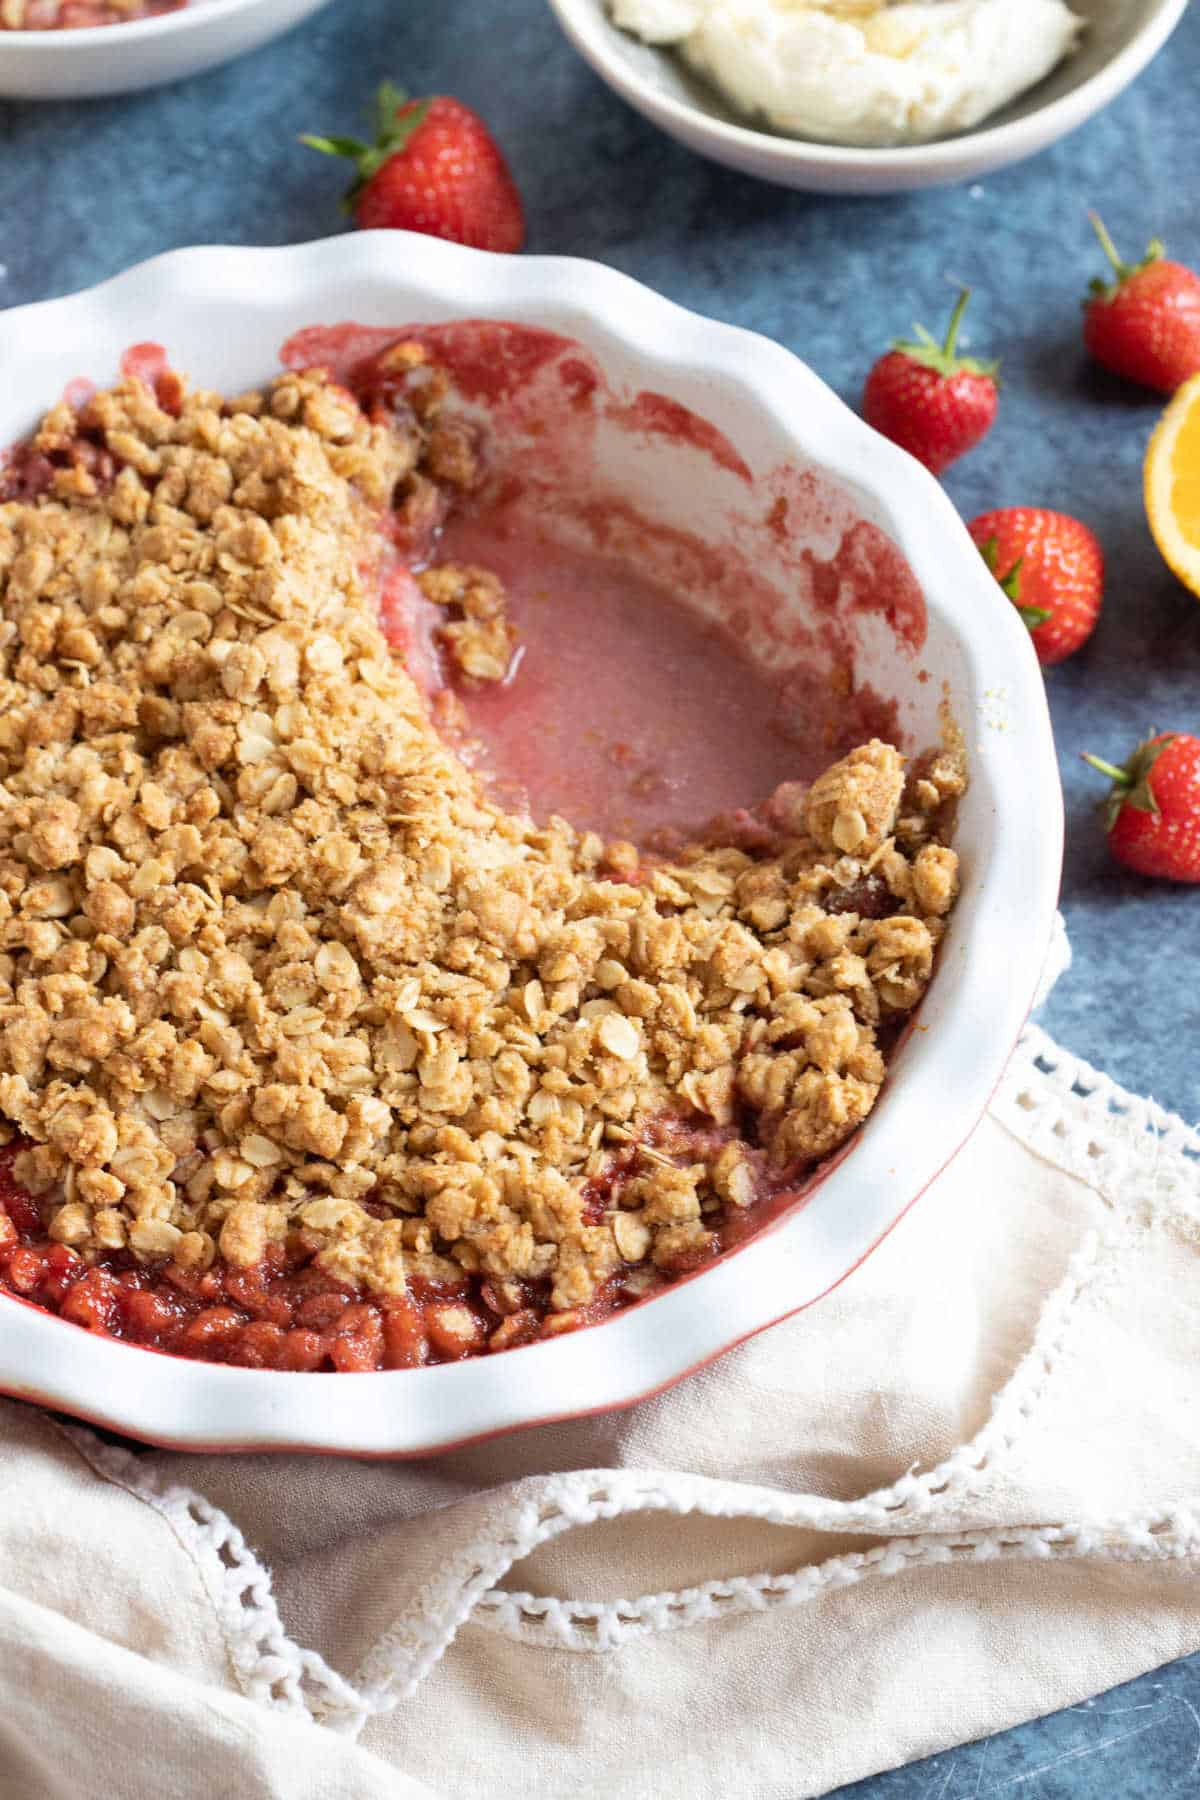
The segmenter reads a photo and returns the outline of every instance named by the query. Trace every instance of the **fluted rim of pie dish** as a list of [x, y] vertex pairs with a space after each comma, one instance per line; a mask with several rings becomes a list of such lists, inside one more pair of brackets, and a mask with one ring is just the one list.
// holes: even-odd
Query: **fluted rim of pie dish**
[[828, 144], [736, 122], [659, 89], [608, 43], [609, 21], [602, 16], [605, 0], [546, 0], [566, 37], [601, 79], [645, 117], [698, 152], [747, 171], [802, 187], [802, 177], [843, 190], [882, 191], [964, 178], [1023, 159], [1072, 132], [1107, 105], [1137, 77], [1168, 40], [1185, 13], [1189, 0], [1154, 0], [1129, 39], [1091, 75], [1059, 97], [1032, 104], [1017, 117], [955, 133], [924, 144], [876, 147]]
[[[994, 584], [941, 485], [909, 456], [873, 432], [796, 356], [757, 334], [695, 315], [610, 268], [577, 259], [497, 256], [399, 232], [370, 232], [288, 248], [200, 248], [169, 252], [82, 293], [6, 312], [2, 326], [12, 368], [29, 368], [22, 417], [0, 416], [0, 442], [17, 437], [56, 395], [40, 391], [36, 372], [50, 345], [71, 344], [76, 373], [101, 372], [134, 340], [169, 337], [173, 309], [226, 306], [250, 322], [257, 308], [290, 307], [297, 323], [336, 318], [397, 325], [415, 316], [514, 319], [632, 355], [667, 393], [676, 379], [709, 379], [788, 433], [801, 453], [890, 511], [890, 532], [925, 591], [929, 611], [947, 621], [965, 661], [967, 686], [981, 715], [1001, 697], [1003, 720], [967, 719], [972, 782], [985, 801], [979, 850], [966, 861], [963, 890], [924, 1011], [864, 1128], [803, 1204], [702, 1272], [595, 1326], [492, 1356], [404, 1371], [355, 1374], [276, 1372], [192, 1361], [98, 1336], [12, 1298], [0, 1302], [0, 1392], [29, 1398], [149, 1442], [195, 1450], [280, 1449], [375, 1456], [415, 1456], [538, 1423], [615, 1409], [663, 1389], [732, 1346], [820, 1298], [863, 1260], [962, 1146], [986, 1108], [1030, 1009], [1051, 933], [1061, 867], [1063, 808], [1043, 681], [1027, 632], [1013, 609], [996, 605]], [[265, 347], [260, 380], [269, 376], [280, 345]]]

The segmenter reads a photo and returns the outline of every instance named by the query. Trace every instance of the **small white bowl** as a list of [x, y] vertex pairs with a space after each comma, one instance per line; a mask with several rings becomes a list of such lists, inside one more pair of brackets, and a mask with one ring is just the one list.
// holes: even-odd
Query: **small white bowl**
[[[648, 1302], [575, 1334], [463, 1363], [380, 1374], [306, 1374], [206, 1365], [99, 1338], [12, 1299], [0, 1296], [0, 1388], [158, 1443], [201, 1449], [287, 1448], [386, 1456], [421, 1454], [523, 1425], [621, 1407], [669, 1384], [739, 1341], [816, 1300], [855, 1268], [956, 1153], [984, 1112], [1032, 1003], [1052, 931], [1061, 865], [1062, 803], [1044, 686], [1027, 631], [998, 591], [942, 487], [916, 461], [868, 428], [796, 357], [763, 337], [689, 313], [619, 273], [581, 260], [495, 256], [400, 232], [372, 232], [276, 250], [210, 247], [163, 255], [92, 290], [5, 313], [6, 379], [0, 391], [0, 446], [19, 440], [74, 379], [112, 380], [122, 353], [136, 341], [160, 340], [176, 366], [205, 385], [236, 393], [274, 373], [282, 343], [303, 326], [344, 322], [393, 328], [465, 317], [511, 320], [559, 333], [589, 350], [617, 395], [668, 396], [724, 433], [724, 461], [666, 435], [632, 433], [603, 412], [585, 492], [717, 545], [774, 512], [764, 488], [782, 463], [796, 472], [803, 500], [755, 563], [780, 595], [768, 616], [787, 635], [834, 616], [853, 637], [856, 678], [896, 701], [899, 728], [913, 746], [937, 742], [945, 703], [966, 736], [972, 779], [956, 825], [964, 886], [919, 1023], [899, 1052], [872, 1118], [806, 1199], [726, 1258]], [[863, 617], [863, 568], [887, 570], [889, 596], [910, 573], [924, 594], [928, 633], [919, 648], [905, 648], [877, 611]], [[859, 547], [831, 596], [796, 574], [804, 554], [827, 565], [851, 528]]]
[[123, 24], [81, 29], [0, 32], [0, 100], [45, 100], [95, 97], [139, 90], [191, 76], [253, 50], [292, 27], [324, 5], [328, 0], [190, 0], [181, 10]]
[[1116, 97], [1145, 68], [1181, 19], [1188, 0], [1070, 0], [1074, 10], [1088, 21], [1080, 48], [1046, 79], [979, 128], [927, 145], [881, 149], [848, 148], [797, 139], [745, 125], [711, 87], [691, 74], [674, 52], [644, 45], [612, 24], [604, 0], [547, 0], [567, 37], [600, 77], [642, 115], [689, 148], [717, 162], [783, 186], [814, 192], [865, 194], [899, 192], [971, 179], [1030, 156], [1077, 128]]

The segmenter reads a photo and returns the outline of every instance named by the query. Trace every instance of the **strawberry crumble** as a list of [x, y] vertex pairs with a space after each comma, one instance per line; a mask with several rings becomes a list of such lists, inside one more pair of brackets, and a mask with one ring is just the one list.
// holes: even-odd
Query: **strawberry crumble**
[[187, 0], [0, 0], [0, 30], [50, 30], [100, 27], [160, 16], [181, 9]]
[[0, 473], [0, 1287], [89, 1329], [181, 1354], [282, 1369], [381, 1369], [452, 1360], [574, 1330], [699, 1268], [796, 1194], [872, 1110], [891, 1051], [926, 988], [957, 889], [957, 860], [947, 841], [964, 778], [961, 754], [946, 748], [913, 759], [872, 737], [817, 776], [665, 843], [640, 827], [623, 839], [504, 803], [487, 767], [486, 716], [537, 662], [498, 573], [450, 551], [454, 514], [483, 480], [488, 450], [421, 342], [403, 338], [378, 354], [351, 391], [314, 367], [228, 401], [167, 371], [54, 407]]

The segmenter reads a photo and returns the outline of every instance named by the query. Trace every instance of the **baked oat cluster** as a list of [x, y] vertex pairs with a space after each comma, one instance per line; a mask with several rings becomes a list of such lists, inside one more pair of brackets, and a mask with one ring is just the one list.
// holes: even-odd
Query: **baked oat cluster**
[[[318, 370], [228, 402], [168, 375], [154, 387], [130, 378], [75, 409], [56, 406], [0, 479], [0, 1138], [25, 1140], [14, 1173], [42, 1204], [50, 1237], [88, 1258], [115, 1252], [188, 1271], [249, 1266], [297, 1245], [336, 1280], [384, 1296], [415, 1280], [541, 1283], [564, 1326], [621, 1269], [680, 1273], [716, 1249], [715, 1222], [835, 1151], [872, 1108], [898, 1028], [923, 995], [956, 890], [956, 857], [944, 841], [964, 770], [951, 750], [906, 764], [878, 740], [771, 802], [761, 848], [696, 846], [668, 865], [555, 820], [544, 829], [498, 809], [432, 726], [424, 700], [380, 631], [376, 602], [389, 549], [382, 518], [408, 529], [477, 478], [470, 437], [428, 380], [405, 406], [364, 408]], [[426, 596], [445, 608], [451, 655], [468, 682], [502, 674], [513, 645], [498, 584], [483, 570], [433, 566], [421, 578]]]

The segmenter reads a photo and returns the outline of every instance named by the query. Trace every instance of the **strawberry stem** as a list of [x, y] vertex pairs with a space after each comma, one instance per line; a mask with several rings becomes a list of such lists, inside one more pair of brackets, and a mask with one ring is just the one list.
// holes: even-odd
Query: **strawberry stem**
[[358, 139], [342, 136], [321, 136], [309, 134], [302, 134], [298, 141], [305, 145], [328, 155], [355, 159], [369, 152], [369, 147]]
[[999, 364], [994, 361], [986, 362], [957, 355], [957, 343], [963, 316], [971, 295], [971, 288], [964, 287], [960, 291], [944, 341], [939, 343], [925, 327], [918, 324], [913, 326], [914, 336], [912, 340], [896, 340], [891, 347], [921, 365], [947, 377], [965, 373], [995, 379]]
[[1174, 734], [1155, 733], [1137, 747], [1126, 766], [1112, 765], [1089, 754], [1082, 756], [1085, 762], [1110, 779], [1113, 784], [1104, 806], [1107, 828], [1111, 831], [1117, 819], [1126, 807], [1156, 816], [1161, 812], [1150, 778], [1158, 759], [1175, 740]]
[[1124, 789], [1132, 787], [1133, 779], [1128, 769], [1110, 763], [1087, 753], [1082, 753], [1081, 759], [1091, 767], [1114, 782], [1114, 784]]
[[952, 361], [955, 356], [957, 341], [964, 313], [971, 296], [971, 288], [963, 286], [951, 317], [942, 352], [948, 361]]
[[1089, 210], [1088, 216], [1106, 257], [1113, 270], [1115, 281], [1107, 282], [1098, 277], [1091, 280], [1089, 292], [1094, 296], [1111, 299], [1127, 281], [1163, 257], [1165, 247], [1159, 238], [1151, 239], [1142, 261], [1128, 265], [1122, 260], [1104, 223], [1095, 210]]
[[349, 159], [355, 166], [356, 178], [344, 197], [345, 210], [352, 212], [355, 200], [375, 174], [392, 156], [401, 154], [426, 118], [431, 103], [429, 99], [410, 102], [402, 89], [390, 82], [384, 82], [378, 90], [374, 109], [376, 137], [370, 145], [350, 137], [305, 135], [299, 139], [302, 143], [324, 154]]
[[1111, 265], [1118, 282], [1123, 281], [1131, 271], [1128, 265], [1124, 264], [1106, 227], [1097, 212], [1089, 210], [1088, 216], [1104, 252]]

